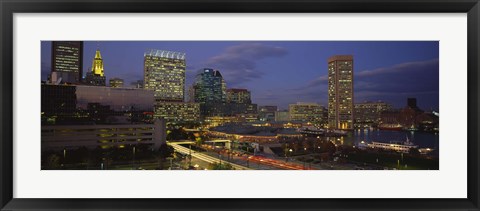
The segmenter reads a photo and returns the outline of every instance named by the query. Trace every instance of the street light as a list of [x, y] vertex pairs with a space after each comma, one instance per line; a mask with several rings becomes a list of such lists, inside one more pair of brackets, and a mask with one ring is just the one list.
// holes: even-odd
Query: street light
[[287, 150], [289, 151], [289, 155], [288, 156], [286, 160], [287, 160], [286, 162], [288, 162], [288, 158], [289, 157], [290, 157], [293, 150], [291, 149]]
[[136, 151], [135, 153], [136, 149], [134, 145], [132, 151], [133, 149], [133, 158], [132, 165], [132, 169], [135, 169], [135, 157]]
[[172, 170], [173, 162], [173, 157], [167, 157], [166, 159], [170, 161], [170, 165], [169, 170]]
[[67, 164], [66, 163], [66, 150], [64, 147], [63, 154], [63, 165]]

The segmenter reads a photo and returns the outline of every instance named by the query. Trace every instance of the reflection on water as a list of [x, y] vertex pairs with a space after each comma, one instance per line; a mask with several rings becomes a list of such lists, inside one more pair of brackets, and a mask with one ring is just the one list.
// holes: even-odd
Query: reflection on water
[[338, 144], [353, 145], [358, 144], [360, 141], [373, 142], [371, 141], [388, 143], [393, 142], [404, 142], [407, 138], [416, 145], [417, 145], [421, 148], [431, 148], [438, 149], [439, 136], [438, 133], [430, 133], [414, 131], [392, 131], [373, 129], [356, 129], [355, 131], [349, 132], [347, 136], [341, 137], [330, 137], [326, 139], [331, 140]]

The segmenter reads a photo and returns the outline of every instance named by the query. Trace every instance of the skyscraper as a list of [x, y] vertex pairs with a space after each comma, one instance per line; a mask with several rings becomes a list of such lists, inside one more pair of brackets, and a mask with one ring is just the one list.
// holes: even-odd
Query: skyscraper
[[103, 60], [101, 56], [100, 51], [101, 50], [97, 49], [93, 60], [92, 63], [91, 71], [87, 72], [85, 80], [86, 84], [96, 86], [106, 86], [106, 78], [104, 73], [104, 69]]
[[185, 70], [186, 68], [185, 53], [162, 50], [156, 50], [152, 49], [144, 53], [144, 89], [154, 90], [155, 96], [157, 102], [183, 102], [185, 91]]
[[329, 58], [328, 61], [328, 122], [329, 128], [336, 129], [353, 129], [354, 120], [353, 113], [354, 108], [353, 103], [354, 99], [353, 80], [353, 55], [337, 55]]
[[200, 110], [202, 115], [207, 116], [218, 115], [223, 113], [223, 109], [226, 102], [226, 85], [225, 81], [219, 71], [208, 68], [204, 68], [199, 71], [196, 77], [195, 81], [193, 85], [193, 95], [195, 103], [200, 103]]
[[52, 72], [50, 77], [56, 81], [61, 78], [62, 82], [75, 83], [79, 83], [82, 79], [83, 57], [83, 41], [52, 41]]
[[193, 84], [194, 90], [194, 97], [196, 102], [203, 103], [226, 103], [226, 84], [220, 72], [221, 71], [205, 68], [200, 70], [195, 79], [194, 86]]

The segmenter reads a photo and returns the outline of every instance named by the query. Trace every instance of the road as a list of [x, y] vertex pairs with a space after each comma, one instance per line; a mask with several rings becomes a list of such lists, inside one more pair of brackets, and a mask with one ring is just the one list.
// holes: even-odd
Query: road
[[227, 163], [231, 165], [236, 169], [234, 170], [253, 170], [244, 166], [233, 163], [210, 156], [182, 146], [178, 144], [182, 144], [184, 142], [169, 142], [168, 144], [173, 147], [176, 151], [187, 155], [191, 154], [192, 157], [211, 163]]

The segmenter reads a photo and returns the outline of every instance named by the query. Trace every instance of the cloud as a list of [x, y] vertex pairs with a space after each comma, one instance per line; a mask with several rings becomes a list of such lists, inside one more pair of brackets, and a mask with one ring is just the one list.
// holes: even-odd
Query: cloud
[[[432, 69], [430, 68], [435, 66], [438, 71], [438, 65], [439, 59], [433, 59], [431, 60], [422, 61], [408, 62], [402, 63], [387, 67], [383, 67], [371, 70], [367, 70], [355, 72], [354, 79], [360, 79], [364, 78], [377, 76], [382, 75], [389, 75], [405, 73], [415, 71], [427, 71]], [[324, 75], [316, 78], [308, 83], [306, 87], [313, 87], [321, 85], [328, 85], [328, 75]], [[361, 86], [365, 86], [370, 85], [362, 81]]]
[[433, 66], [437, 66], [438, 69], [438, 66], [439, 60], [438, 59], [434, 59], [430, 60], [422, 61], [409, 62], [398, 64], [388, 67], [384, 67], [371, 70], [367, 70], [361, 71], [354, 75], [357, 77], [365, 77], [377, 75], [382, 74], [389, 74], [406, 72], [414, 70], [414, 71], [419, 70], [421, 71], [427, 69], [431, 68]]
[[355, 75], [355, 91], [371, 91], [385, 93], [410, 93], [431, 92], [435, 91], [438, 92], [439, 88], [439, 62], [437, 58], [432, 60], [403, 63], [389, 67], [381, 68], [359, 72], [359, 73]]
[[246, 43], [229, 47], [221, 54], [210, 58], [205, 65], [212, 68], [220, 70], [228, 85], [236, 85], [264, 76], [264, 71], [257, 69], [257, 63], [261, 60], [265, 59], [282, 57], [288, 53], [285, 48], [258, 43]]
[[309, 82], [308, 83], [306, 87], [313, 87], [317, 86], [322, 85], [322, 84], [327, 85], [328, 81], [328, 75], [324, 75], [319, 77], [318, 77], [315, 79]]
[[[354, 74], [354, 89], [356, 102], [381, 100], [399, 105], [403, 105], [406, 98], [411, 97], [418, 97], [420, 102], [423, 99], [426, 106], [428, 101], [428, 106], [438, 106], [439, 86], [439, 59], [432, 59], [432, 60], [409, 62], [394, 65], [370, 70], [359, 71]], [[328, 75], [323, 75], [312, 80], [302, 87], [295, 88], [287, 90], [300, 96], [303, 91], [303, 98], [310, 98], [314, 101], [321, 102], [326, 100], [327, 96]]]

